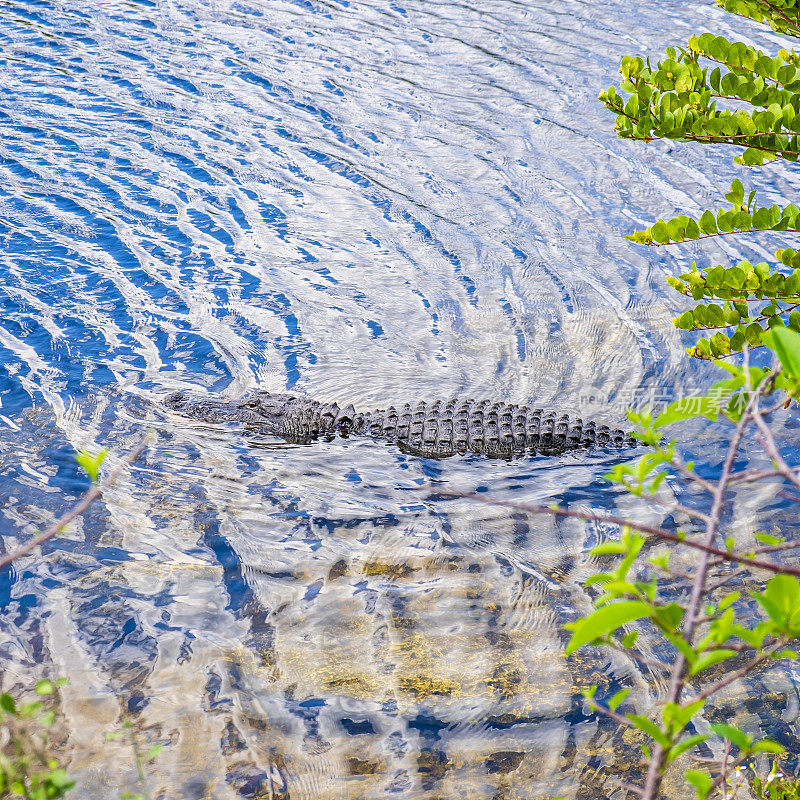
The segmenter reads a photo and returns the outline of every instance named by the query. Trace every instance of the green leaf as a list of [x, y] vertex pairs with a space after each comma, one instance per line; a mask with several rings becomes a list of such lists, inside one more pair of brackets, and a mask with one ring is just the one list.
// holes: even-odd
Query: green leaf
[[[63, 768], [54, 768], [49, 774], [47, 778], [52, 787], [56, 788], [63, 794], [73, 787], [75, 786], [75, 781], [69, 778], [66, 772]], [[51, 795], [44, 795], [50, 797]]]
[[726, 322], [723, 308], [717, 304], [709, 303], [706, 308], [706, 313], [707, 325], [711, 327], [722, 327], [726, 325]]
[[667, 629], [662, 629], [662, 633], [666, 639], [672, 643], [680, 653], [681, 652], [684, 656], [688, 664], [692, 664], [696, 661], [697, 655], [694, 649], [683, 637], [680, 633], [675, 633]]
[[609, 583], [615, 579], [614, 575], [607, 573], [598, 573], [591, 575], [584, 581], [584, 586], [589, 587], [595, 585]]
[[705, 700], [698, 700], [683, 706], [676, 703], [667, 703], [664, 708], [663, 713], [663, 719], [666, 729], [675, 735], [685, 728], [694, 715], [702, 709], [705, 703]]
[[732, 223], [733, 213], [720, 209], [717, 214], [717, 224], [720, 231], [724, 233], [729, 233], [733, 231], [733, 221]]
[[761, 55], [756, 61], [753, 70], [759, 76], [766, 78], [772, 78], [772, 60], [769, 56]]
[[742, 594], [738, 591], [734, 591], [727, 594], [719, 603], [718, 607], [720, 611], [724, 611], [727, 609], [737, 601]]
[[704, 653], [699, 656], [694, 664], [692, 665], [690, 674], [695, 675], [716, 664], [736, 656], [736, 651], [728, 649], [720, 649]]
[[608, 707], [611, 711], [615, 711], [627, 697], [630, 693], [630, 689], [624, 688], [616, 693], [608, 702]]
[[670, 239], [666, 222], [660, 218], [650, 229], [651, 236], [657, 243], [662, 244], [668, 243]]
[[752, 226], [757, 230], [765, 230], [772, 227], [772, 217], [770, 209], [764, 207], [756, 210], [752, 218]]
[[15, 702], [12, 696], [7, 693], [3, 693], [0, 697], [0, 708], [10, 714], [16, 715], [17, 711]]
[[662, 730], [653, 722], [649, 718], [633, 714], [628, 714], [627, 717], [634, 725], [663, 747], [665, 748], [669, 746], [669, 740]]
[[[623, 540], [627, 542], [628, 550], [618, 568], [616, 574], [618, 580], [623, 581], [641, 549], [644, 543], [644, 537], [638, 534], [623, 535]], [[644, 462], [644, 457], [641, 462]], [[640, 475], [642, 470], [640, 469]]]
[[770, 546], [781, 544], [785, 541], [785, 537], [779, 537], [768, 534], [764, 532], [758, 532], [754, 534], [754, 538], [761, 543]]
[[34, 701], [25, 704], [18, 708], [18, 712], [21, 717], [30, 718], [34, 717], [42, 711], [43, 705], [41, 701]]
[[639, 631], [631, 631], [624, 635], [621, 640], [622, 644], [625, 648], [629, 648], [633, 647], [638, 639], [639, 635]]
[[619, 540], [609, 540], [591, 549], [590, 554], [595, 555], [623, 554], [627, 552], [629, 547], [627, 543]]
[[712, 778], [705, 772], [698, 770], [687, 770], [684, 774], [685, 779], [695, 788], [698, 800], [705, 800], [712, 788], [713, 784]]
[[716, 266], [708, 270], [706, 274], [706, 281], [709, 286], [714, 287], [721, 286], [724, 280], [725, 274], [725, 269], [720, 265], [716, 265]]
[[41, 679], [36, 682], [35, 690], [36, 694], [43, 696], [50, 695], [55, 691], [55, 687], [53, 683], [48, 679]]
[[702, 232], [707, 235], [713, 235], [717, 234], [718, 230], [715, 216], [710, 210], [704, 211], [699, 220], [699, 227]]
[[730, 191], [725, 194], [725, 198], [734, 205], [742, 205], [744, 198], [744, 190], [743, 185], [737, 177], [732, 183]]
[[720, 330], [709, 339], [709, 342], [713, 355], [718, 357], [725, 356], [731, 353], [730, 338]]
[[800, 334], [785, 328], [776, 327], [771, 329], [770, 335], [764, 339], [766, 343], [777, 355], [783, 369], [790, 378], [800, 378]]
[[686, 227], [685, 220], [679, 217], [667, 221], [667, 230], [670, 240], [677, 242], [681, 242], [685, 240]]
[[84, 449], [80, 450], [75, 457], [76, 462], [85, 470], [91, 479], [92, 483], [96, 483], [98, 477], [99, 469], [108, 454], [108, 450], [104, 448], [95, 455]]
[[746, 277], [744, 270], [737, 266], [735, 266], [725, 270], [724, 284], [727, 288], [736, 289], [742, 289], [745, 283]]
[[755, 347], [760, 345], [762, 340], [762, 336], [764, 332], [762, 327], [757, 323], [754, 322], [749, 324], [745, 330], [746, 339], [749, 345]]
[[738, 624], [733, 627], [733, 633], [752, 647], [756, 649], [762, 647], [768, 631], [761, 625], [752, 630]]
[[566, 648], [565, 655], [569, 655], [579, 648], [634, 620], [651, 616], [652, 609], [649, 604], [639, 601], [619, 601], [602, 607], [583, 619], [579, 620], [569, 643]]
[[676, 630], [680, 624], [684, 614], [684, 610], [679, 603], [674, 602], [665, 606], [657, 607], [654, 611], [654, 618], [660, 624], [669, 629]]
[[751, 596], [762, 606], [772, 621], [781, 629], [793, 634], [796, 626], [800, 629], [800, 583], [796, 577], [788, 575], [777, 575], [768, 580], [764, 593], [751, 592]]
[[670, 749], [667, 759], [667, 763], [671, 763], [683, 753], [701, 743], [707, 739], [706, 735], [697, 734], [689, 737], [679, 742]]
[[747, 166], [759, 166], [769, 159], [768, 155], [756, 149], [749, 147], [743, 151], [742, 155], [735, 158], [736, 163], [742, 163]]
[[751, 229], [752, 225], [752, 216], [746, 211], [743, 210], [734, 214], [733, 223], [736, 229], [743, 231], [747, 231]]
[[785, 748], [775, 741], [768, 739], [764, 739], [757, 742], [752, 745], [752, 751], [755, 753], [765, 752], [779, 754], [785, 752]]
[[743, 751], [748, 751], [753, 740], [748, 735], [736, 727], [725, 723], [715, 723], [709, 725], [709, 728], [720, 737], [729, 741]]
[[156, 745], [151, 747], [144, 759], [147, 763], [153, 760], [162, 752], [164, 746], [162, 745]]

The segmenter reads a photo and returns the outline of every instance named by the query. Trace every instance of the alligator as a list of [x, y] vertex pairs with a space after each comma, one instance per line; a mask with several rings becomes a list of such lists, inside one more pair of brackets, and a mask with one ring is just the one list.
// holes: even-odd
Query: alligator
[[394, 443], [402, 452], [428, 458], [443, 458], [457, 454], [478, 453], [489, 457], [509, 459], [524, 455], [557, 455], [594, 446], [620, 448], [636, 446], [637, 442], [630, 433], [556, 412], [520, 405], [471, 399], [438, 401], [358, 413], [351, 404], [341, 409], [336, 403], [324, 403], [292, 395], [257, 391], [237, 400], [231, 400], [174, 392], [164, 400], [167, 407], [191, 418], [211, 423], [238, 422], [260, 433], [274, 435], [292, 443], [305, 444], [321, 439], [330, 440], [337, 436], [361, 435]]

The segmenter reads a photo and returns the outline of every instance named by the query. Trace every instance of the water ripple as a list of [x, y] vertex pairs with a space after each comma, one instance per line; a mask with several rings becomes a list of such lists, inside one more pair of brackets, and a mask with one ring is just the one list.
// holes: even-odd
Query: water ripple
[[[635, 702], [648, 703], [648, 678], [621, 656], [563, 660], [563, 623], [590, 607], [580, 584], [593, 565], [586, 552], [609, 531], [419, 493], [424, 483], [585, 509], [624, 506], [626, 499], [600, 479], [609, 462], [603, 454], [499, 463], [474, 457], [428, 462], [367, 441], [339, 441], [304, 447], [175, 418], [159, 406], [167, 391], [189, 389], [238, 394], [259, 386], [369, 407], [459, 394], [576, 408], [617, 423], [637, 388], [662, 397], [705, 377], [685, 361], [664, 274], [733, 251], [695, 246], [677, 254], [633, 248], [620, 234], [672, 210], [697, 211], [716, 200], [734, 171], [708, 152], [618, 141], [595, 97], [616, 75], [620, 56], [686, 37], [706, 17], [717, 31], [738, 24], [698, 3], [669, 2], [634, 12], [624, 3], [408, 0], [104, 1], [77, 8], [39, 0], [9, 0], [0, 7], [0, 351], [0, 479], [5, 499], [0, 524], [6, 550], [48, 522], [87, 486], [73, 459], [77, 448], [109, 446], [113, 462], [149, 427], [155, 442], [86, 518], [0, 580], [9, 681], [22, 683], [48, 663], [72, 681], [63, 694], [71, 764], [86, 798], [112, 798], [136, 781], [128, 753], [105, 740], [125, 708], [149, 743], [164, 743], [152, 789], [183, 797], [527, 797], [610, 793], [609, 772], [627, 756], [620, 736], [583, 711], [579, 689], [599, 680], [602, 692], [629, 685]], [[770, 492], [736, 507], [744, 533], [784, 513]], [[786, 674], [773, 670], [770, 690], [796, 709], [797, 691]], [[756, 724], [787, 734], [778, 707], [754, 711]], [[713, 463], [719, 446], [706, 428], [696, 441]], [[768, 191], [781, 192], [794, 178], [775, 169]]]

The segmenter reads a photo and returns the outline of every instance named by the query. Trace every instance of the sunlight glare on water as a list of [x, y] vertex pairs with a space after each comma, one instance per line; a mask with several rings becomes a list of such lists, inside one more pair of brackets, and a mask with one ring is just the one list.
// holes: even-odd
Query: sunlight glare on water
[[[671, 320], [679, 306], [662, 279], [691, 261], [733, 257], [733, 245], [690, 246], [677, 253], [635, 248], [621, 236], [656, 217], [713, 206], [735, 173], [728, 154], [618, 141], [596, 94], [616, 79], [620, 57], [683, 41], [706, 24], [723, 33], [736, 23], [702, 2], [646, 4], [543, 0], [252, 0], [150, 0], [61, 3], [54, 0], [7, 0], [0, 5], [0, 431], [1, 531], [7, 551], [52, 520], [88, 486], [73, 460], [76, 449], [110, 447], [113, 464], [150, 429], [148, 452], [67, 533], [2, 577], [4, 686], [28, 685], [31, 674], [64, 675], [65, 751], [81, 797], [108, 800], [135, 786], [134, 762], [125, 743], [105, 741], [127, 713], [146, 743], [166, 745], [151, 771], [153, 796], [189, 798], [477, 798], [600, 797], [615, 790], [609, 774], [625, 763], [619, 735], [583, 710], [581, 688], [632, 686], [634, 702], [645, 702], [649, 686], [633, 662], [590, 654], [565, 662], [563, 624], [590, 607], [580, 583], [592, 567], [586, 551], [612, 531], [417, 492], [431, 479], [453, 489], [586, 509], [629, 502], [603, 480], [607, 453], [499, 462], [468, 456], [435, 463], [356, 438], [302, 447], [180, 418], [160, 403], [173, 390], [221, 392], [233, 398], [251, 389], [285, 390], [363, 408], [461, 395], [544, 405], [619, 424], [637, 392], [667, 398], [708, 375], [687, 361]], [[770, 192], [792, 180], [776, 170]], [[713, 440], [697, 444], [718, 458]], [[744, 254], [763, 258], [757, 242]]]

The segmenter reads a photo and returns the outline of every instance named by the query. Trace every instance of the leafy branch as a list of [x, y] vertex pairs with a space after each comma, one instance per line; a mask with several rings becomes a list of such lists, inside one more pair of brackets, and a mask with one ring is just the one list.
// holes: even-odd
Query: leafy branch
[[[795, 163], [800, 155], [800, 54], [781, 48], [775, 57], [746, 44], [707, 32], [690, 37], [685, 48], [666, 47], [666, 58], [653, 65], [648, 57], [628, 56], [622, 58], [620, 92], [613, 86], [600, 93], [600, 100], [616, 117], [616, 131], [620, 137], [644, 141], [667, 139], [704, 144], [727, 144], [743, 150], [733, 161], [746, 166], [758, 166], [778, 159]], [[701, 274], [693, 263], [691, 272], [667, 280], [672, 287], [697, 304], [674, 319], [676, 326], [687, 331], [717, 331], [687, 349], [688, 354], [701, 359], [722, 358], [764, 345], [764, 333], [780, 325], [800, 330], [800, 250], [788, 248], [776, 251], [777, 264], [743, 262], [729, 268], [718, 265]], [[737, 178], [725, 196], [731, 207], [703, 211], [697, 218], [683, 214], [660, 220], [625, 237], [637, 244], [659, 246], [767, 231], [790, 234], [800, 233], [800, 208], [793, 203], [757, 206], [755, 189], [747, 194]], [[795, 36], [800, 29], [796, 0], [718, 0], [718, 4], [730, 11], [770, 25], [775, 30]], [[723, 305], [697, 303], [705, 297], [723, 300]], [[749, 312], [747, 303], [763, 303]]]
[[[584, 584], [594, 595], [594, 610], [566, 626], [573, 633], [565, 651], [568, 656], [584, 646], [609, 647], [668, 674], [669, 685], [653, 714], [623, 711], [629, 690], [625, 688], [603, 701], [596, 696], [596, 686], [584, 693], [590, 708], [628, 727], [636, 728], [651, 739], [644, 751], [648, 769], [642, 786], [626, 788], [649, 800], [657, 799], [666, 771], [678, 758], [715, 737], [722, 745], [722, 757], [704, 763], [707, 768], [686, 770], [685, 776], [703, 799], [715, 788], [726, 790], [729, 773], [758, 754], [781, 754], [783, 747], [770, 739], [758, 739], [728, 723], [710, 724], [709, 733], [697, 734], [693, 722], [716, 693], [768, 662], [799, 657], [793, 645], [800, 636], [800, 568], [762, 557], [800, 547], [800, 540], [789, 541], [762, 532], [754, 535], [760, 546], [747, 550], [736, 549], [733, 537], [725, 534], [721, 523], [732, 486], [749, 486], [761, 480], [785, 480], [800, 489], [800, 467], [789, 465], [779, 450], [770, 426], [774, 415], [785, 412], [783, 400], [800, 398], [800, 334], [778, 327], [767, 340], [779, 363], [773, 369], [750, 368], [745, 347], [745, 363], [740, 366], [717, 362], [728, 374], [705, 395], [673, 402], [661, 415], [628, 414], [638, 428], [636, 434], [650, 449], [637, 463], [616, 465], [606, 477], [634, 495], [660, 505], [657, 492], [668, 475], [694, 485], [706, 498], [707, 511], [680, 503], [673, 504], [676, 511], [695, 521], [696, 528], [674, 531], [607, 514], [492, 499], [483, 495], [466, 495], [435, 487], [436, 495], [466, 497], [489, 504], [616, 525], [620, 528], [620, 538], [605, 541], [590, 552], [614, 562], [612, 567], [592, 574]], [[663, 442], [665, 428], [700, 416], [728, 422], [733, 428], [719, 476], [713, 482], [701, 477], [677, 455], [676, 441]], [[757, 438], [772, 463], [771, 469], [736, 469], [740, 449], [748, 435]], [[670, 658], [656, 658], [636, 645], [642, 629], [656, 633], [671, 650]], [[732, 577], [742, 583], [749, 574], [767, 571], [772, 575], [760, 588], [745, 593], [729, 587]], [[672, 565], [677, 548], [689, 548], [698, 554], [691, 575]], [[649, 536], [671, 543], [670, 551], [659, 552], [647, 547]], [[755, 600], [761, 617], [753, 622], [748, 601]], [[732, 563], [738, 568], [720, 576], [718, 570]], [[777, 402], [764, 403], [764, 398], [778, 394]]]
[[14, 551], [0, 557], [0, 569], [7, 567], [14, 561], [30, 553], [42, 544], [60, 534], [67, 524], [79, 516], [113, 484], [124, 469], [134, 461], [147, 445], [147, 437], [144, 437], [111, 471], [102, 481], [98, 481], [99, 470], [107, 455], [107, 450], [102, 450], [94, 456], [86, 451], [81, 451], [76, 455], [76, 460], [89, 476], [92, 482], [92, 486], [77, 503], [50, 526]]

